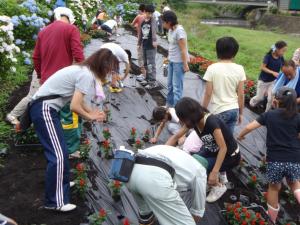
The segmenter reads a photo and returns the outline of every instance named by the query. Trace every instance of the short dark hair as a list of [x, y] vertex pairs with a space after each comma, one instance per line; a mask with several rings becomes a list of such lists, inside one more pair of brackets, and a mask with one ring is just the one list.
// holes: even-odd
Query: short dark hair
[[235, 57], [238, 52], [239, 48], [239, 45], [237, 41], [232, 37], [223, 37], [219, 39], [218, 39], [216, 43], [216, 50], [218, 59], [231, 59]]
[[275, 49], [271, 48], [267, 54], [271, 54], [275, 51], [273, 50], [279, 50], [285, 47], [287, 47], [287, 43], [284, 41], [277, 41], [274, 46], [275, 46]]
[[284, 67], [291, 67], [296, 68], [296, 65], [294, 61], [292, 60], [285, 60], [283, 64]]
[[152, 119], [156, 122], [162, 122], [160, 121], [164, 120], [165, 116], [167, 112], [167, 108], [166, 107], [158, 106], [160, 107], [155, 107], [152, 114]]
[[161, 18], [164, 22], [170, 22], [172, 27], [173, 26], [174, 26], [178, 24], [178, 20], [176, 15], [173, 11], [167, 10], [169, 11], [164, 12]]
[[145, 12], [145, 3], [144, 5], [143, 3], [139, 5], [139, 10], [143, 12], [144, 10]]
[[145, 7], [145, 12], [154, 13], [155, 11], [155, 7], [151, 4], [147, 5]]
[[203, 117], [204, 117], [205, 113], [209, 112], [206, 108], [202, 107], [199, 102], [193, 99], [188, 97], [185, 97], [178, 101], [175, 107], [176, 114], [181, 122], [182, 122], [189, 128], [195, 128]]
[[100, 49], [93, 54], [78, 65], [82, 66], [86, 66], [93, 72], [95, 76], [104, 81], [107, 75], [108, 74], [113, 71], [119, 71], [119, 62], [116, 56], [108, 49]]

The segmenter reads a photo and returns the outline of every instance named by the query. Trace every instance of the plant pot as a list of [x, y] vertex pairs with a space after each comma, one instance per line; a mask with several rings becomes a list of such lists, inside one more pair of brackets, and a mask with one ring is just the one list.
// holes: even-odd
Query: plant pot
[[146, 143], [148, 143], [150, 139], [147, 137], [143, 137], [142, 140]]
[[127, 143], [131, 146], [133, 146], [135, 143], [135, 139], [133, 138], [131, 138], [127, 140]]
[[113, 197], [112, 198], [115, 202], [119, 202], [121, 200], [121, 196], [116, 194], [111, 196]]

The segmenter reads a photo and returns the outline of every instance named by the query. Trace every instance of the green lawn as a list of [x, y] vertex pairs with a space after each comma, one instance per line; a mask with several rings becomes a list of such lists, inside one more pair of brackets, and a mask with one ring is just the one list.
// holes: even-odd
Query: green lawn
[[223, 36], [232, 36], [237, 39], [240, 45], [240, 49], [235, 62], [242, 65], [245, 67], [246, 73], [248, 78], [256, 79], [260, 71], [260, 65], [265, 54], [276, 41], [283, 40], [288, 43], [288, 51], [285, 56], [286, 59], [290, 59], [295, 49], [300, 47], [300, 39], [289, 35], [282, 34], [266, 31], [261, 31], [245, 29], [241, 28], [227, 27], [209, 26], [200, 24], [201, 19], [205, 13], [209, 13], [205, 9], [198, 6], [193, 5], [184, 10], [177, 10], [177, 14], [179, 18], [179, 23], [182, 24], [188, 33], [188, 39], [189, 49], [191, 52], [195, 52], [211, 60], [216, 60], [215, 47], [215, 43], [217, 39]]

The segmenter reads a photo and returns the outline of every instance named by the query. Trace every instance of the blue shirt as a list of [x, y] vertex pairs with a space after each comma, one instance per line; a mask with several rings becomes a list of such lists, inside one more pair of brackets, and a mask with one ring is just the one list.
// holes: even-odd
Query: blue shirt
[[[265, 64], [267, 68], [271, 70], [279, 73], [284, 62], [284, 58], [282, 57], [277, 58], [277, 59], [272, 56], [272, 54], [268, 54], [264, 57], [263, 64]], [[261, 72], [259, 78], [259, 80], [261, 80], [264, 82], [271, 82], [275, 80], [277, 78], [272, 75], [272, 74], [262, 71]]]

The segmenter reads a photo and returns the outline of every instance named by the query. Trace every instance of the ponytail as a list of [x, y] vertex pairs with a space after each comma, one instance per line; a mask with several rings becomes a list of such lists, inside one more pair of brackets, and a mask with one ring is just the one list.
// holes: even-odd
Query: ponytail
[[283, 90], [280, 97], [277, 97], [279, 101], [279, 108], [283, 108], [284, 110], [282, 114], [285, 119], [290, 119], [294, 117], [298, 113], [297, 102], [297, 96], [295, 90], [291, 89], [292, 90], [285, 89], [287, 90]]

